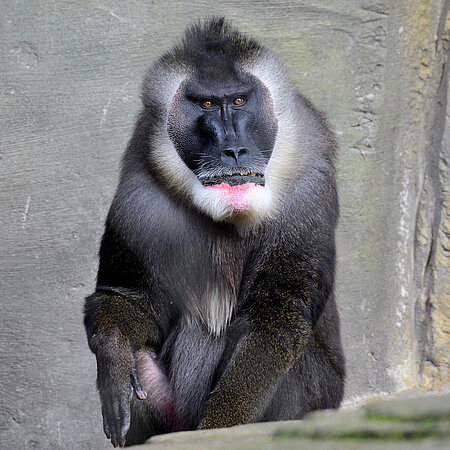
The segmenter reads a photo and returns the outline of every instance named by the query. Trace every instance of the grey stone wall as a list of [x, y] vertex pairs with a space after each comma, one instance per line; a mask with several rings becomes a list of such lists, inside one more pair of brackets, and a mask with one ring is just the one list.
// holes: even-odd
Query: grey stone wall
[[417, 386], [440, 387], [448, 375], [449, 222], [448, 169], [450, 134], [448, 102], [448, 55], [449, 35], [448, 0], [342, 0], [264, 1], [260, 0], [190, 1], [94, 1], [90, 2], [3, 0], [0, 4], [0, 320], [1, 393], [0, 402], [0, 447], [5, 448], [100, 448], [108, 445], [101, 430], [101, 415], [95, 387], [95, 360], [87, 347], [82, 322], [83, 298], [94, 289], [98, 247], [103, 222], [116, 186], [120, 156], [128, 140], [139, 105], [139, 88], [144, 69], [176, 40], [187, 23], [207, 15], [220, 13], [276, 51], [285, 63], [297, 87], [329, 116], [340, 142], [339, 171], [341, 218], [338, 234], [338, 257], [337, 296], [342, 318], [343, 339], [348, 361], [347, 403], [382, 392], [393, 392]]

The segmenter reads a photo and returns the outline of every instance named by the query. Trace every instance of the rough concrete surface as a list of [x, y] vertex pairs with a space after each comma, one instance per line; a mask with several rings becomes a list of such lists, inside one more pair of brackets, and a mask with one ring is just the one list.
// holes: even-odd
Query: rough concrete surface
[[95, 288], [96, 256], [104, 219], [116, 186], [120, 156], [128, 140], [139, 105], [139, 88], [145, 68], [177, 39], [188, 22], [207, 15], [220, 13], [279, 53], [298, 88], [329, 116], [339, 139], [339, 182], [341, 217], [338, 235], [337, 299], [341, 313], [343, 340], [348, 362], [347, 404], [381, 393], [395, 392], [413, 387], [439, 388], [448, 383], [450, 210], [449, 177], [450, 116], [448, 106], [448, 55], [450, 23], [447, 0], [309, 0], [295, 1], [231, 0], [227, 2], [199, 0], [180, 1], [96, 0], [90, 2], [7, 0], [0, 1], [0, 360], [0, 448], [100, 448], [109, 446], [101, 431], [101, 414], [95, 387], [95, 360], [87, 347], [82, 322], [82, 299]]

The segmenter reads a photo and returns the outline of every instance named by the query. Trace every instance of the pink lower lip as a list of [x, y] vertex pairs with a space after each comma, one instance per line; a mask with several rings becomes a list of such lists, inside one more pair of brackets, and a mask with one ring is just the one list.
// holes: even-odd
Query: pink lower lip
[[242, 212], [248, 210], [250, 206], [249, 194], [252, 190], [257, 189], [263, 189], [263, 187], [254, 183], [249, 182], [244, 184], [231, 186], [227, 183], [223, 183], [211, 186], [207, 186], [207, 189], [212, 189], [221, 194], [226, 201], [229, 209], [236, 212]]

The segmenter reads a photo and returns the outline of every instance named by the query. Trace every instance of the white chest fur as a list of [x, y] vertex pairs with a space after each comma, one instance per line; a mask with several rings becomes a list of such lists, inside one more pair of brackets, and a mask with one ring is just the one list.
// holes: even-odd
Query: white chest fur
[[200, 296], [196, 298], [190, 298], [187, 304], [187, 311], [185, 318], [189, 325], [193, 326], [199, 322], [206, 326], [209, 331], [212, 335], [219, 336], [223, 334], [230, 322], [236, 305], [236, 293], [232, 286], [225, 280], [221, 280], [213, 284], [209, 282]]

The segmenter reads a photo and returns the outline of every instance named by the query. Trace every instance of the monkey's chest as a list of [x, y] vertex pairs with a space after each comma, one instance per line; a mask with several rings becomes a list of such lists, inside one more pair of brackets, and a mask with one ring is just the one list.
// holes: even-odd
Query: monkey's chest
[[199, 290], [197, 289], [189, 295], [186, 296], [183, 305], [183, 320], [192, 325], [200, 323], [206, 327], [211, 334], [218, 336], [222, 334], [230, 322], [236, 305], [237, 297], [236, 293], [232, 286], [225, 280], [212, 280], [206, 284]]
[[187, 241], [180, 245], [172, 247], [164, 256], [160, 255], [164, 259], [161, 264], [165, 269], [166, 276], [164, 282], [166, 292], [170, 293], [182, 313], [182, 320], [188, 324], [203, 324], [212, 335], [221, 335], [229, 324], [235, 310], [242, 277], [244, 255], [242, 247], [235, 241], [216, 235], [213, 239], [209, 239], [201, 243], [194, 241]]

